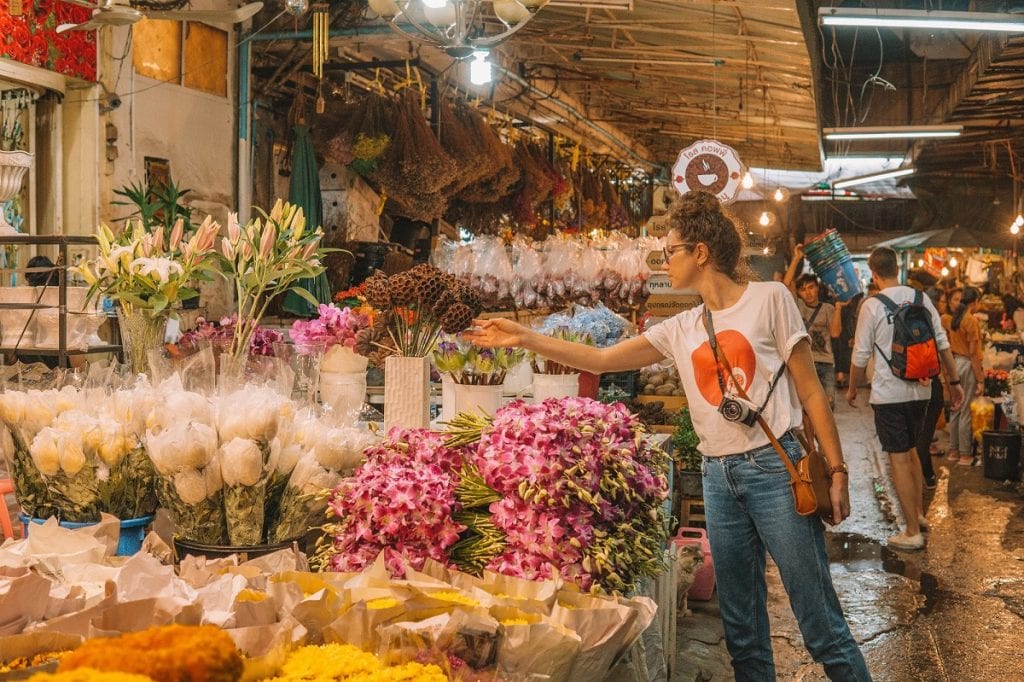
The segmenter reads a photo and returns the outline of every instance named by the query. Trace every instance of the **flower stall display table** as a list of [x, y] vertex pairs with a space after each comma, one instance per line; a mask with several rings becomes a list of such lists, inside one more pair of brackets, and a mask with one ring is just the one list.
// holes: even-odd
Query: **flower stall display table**
[[[90, 236], [43, 235], [20, 235], [18, 236], [0, 236], [0, 247], [11, 245], [18, 246], [56, 246], [58, 254], [58, 265], [55, 269], [58, 277], [56, 304], [10, 302], [0, 303], [0, 309], [6, 310], [57, 311], [57, 331], [55, 348], [28, 348], [28, 344], [22, 343], [17, 350], [35, 355], [55, 356], [59, 367], [69, 367], [71, 356], [95, 353], [122, 353], [121, 343], [97, 344], [82, 348], [69, 348], [69, 334], [67, 282], [66, 269], [61, 265], [69, 262], [69, 246], [97, 246], [97, 238]], [[6, 346], [1, 349], [4, 352], [13, 352], [16, 348]]]

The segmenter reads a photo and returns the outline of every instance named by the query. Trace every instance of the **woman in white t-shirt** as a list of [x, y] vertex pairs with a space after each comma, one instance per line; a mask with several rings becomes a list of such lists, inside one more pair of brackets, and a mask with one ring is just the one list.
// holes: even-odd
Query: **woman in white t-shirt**
[[[595, 373], [623, 371], [647, 366], [671, 357], [679, 371], [704, 459], [702, 468], [706, 517], [727, 643], [737, 681], [775, 679], [767, 606], [765, 574], [766, 550], [778, 566], [808, 650], [832, 680], [870, 680], [864, 659], [849, 631], [831, 581], [821, 520], [796, 514], [788, 472], [761, 428], [727, 420], [719, 410], [724, 394], [733, 397], [735, 385], [743, 386], [754, 409], [758, 408], [794, 463], [804, 455], [792, 431], [800, 426], [805, 409], [833, 473], [831, 492], [834, 524], [849, 516], [848, 482], [840, 442], [828, 400], [817, 377], [804, 324], [788, 289], [781, 283], [747, 283], [738, 271], [743, 244], [741, 234], [711, 194], [694, 191], [676, 200], [670, 212], [664, 259], [673, 288], [694, 288], [705, 302], [646, 331], [643, 335], [603, 349], [552, 339], [503, 318], [476, 322], [479, 329], [465, 336], [484, 347], [520, 346], [564, 364]], [[704, 317], [706, 307], [717, 343], [733, 370], [731, 379], [714, 358]]]

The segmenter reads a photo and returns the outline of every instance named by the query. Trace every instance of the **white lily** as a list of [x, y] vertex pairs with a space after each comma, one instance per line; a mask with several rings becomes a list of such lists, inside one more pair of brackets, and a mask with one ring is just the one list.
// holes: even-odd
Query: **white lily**
[[166, 283], [170, 281], [172, 274], [180, 275], [183, 274], [183, 269], [180, 264], [171, 259], [165, 258], [138, 258], [131, 262], [131, 270], [142, 276], [154, 276], [157, 281], [161, 283]]

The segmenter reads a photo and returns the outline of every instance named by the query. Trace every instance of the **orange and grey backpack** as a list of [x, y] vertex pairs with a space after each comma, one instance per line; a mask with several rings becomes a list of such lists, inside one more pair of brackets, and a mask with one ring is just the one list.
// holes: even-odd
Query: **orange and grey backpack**
[[886, 307], [888, 320], [894, 325], [892, 342], [889, 358], [876, 343], [875, 346], [886, 361], [894, 375], [904, 380], [915, 381], [933, 378], [940, 373], [939, 359], [931, 313], [924, 304], [922, 291], [916, 291], [913, 301], [898, 305], [890, 298], [881, 294], [874, 295]]

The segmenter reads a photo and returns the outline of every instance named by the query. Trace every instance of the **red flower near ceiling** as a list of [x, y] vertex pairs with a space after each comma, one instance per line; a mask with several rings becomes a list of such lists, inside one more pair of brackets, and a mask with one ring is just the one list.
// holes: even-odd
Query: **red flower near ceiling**
[[60, 0], [35, 0], [23, 4], [27, 13], [13, 18], [9, 12], [8, 0], [0, 0], [0, 58], [6, 58], [25, 64], [42, 67], [66, 75], [92, 81], [96, 79], [97, 52], [95, 31], [71, 31], [61, 34], [56, 34], [56, 26], [62, 23], [82, 23], [90, 18], [92, 10], [71, 5]]

